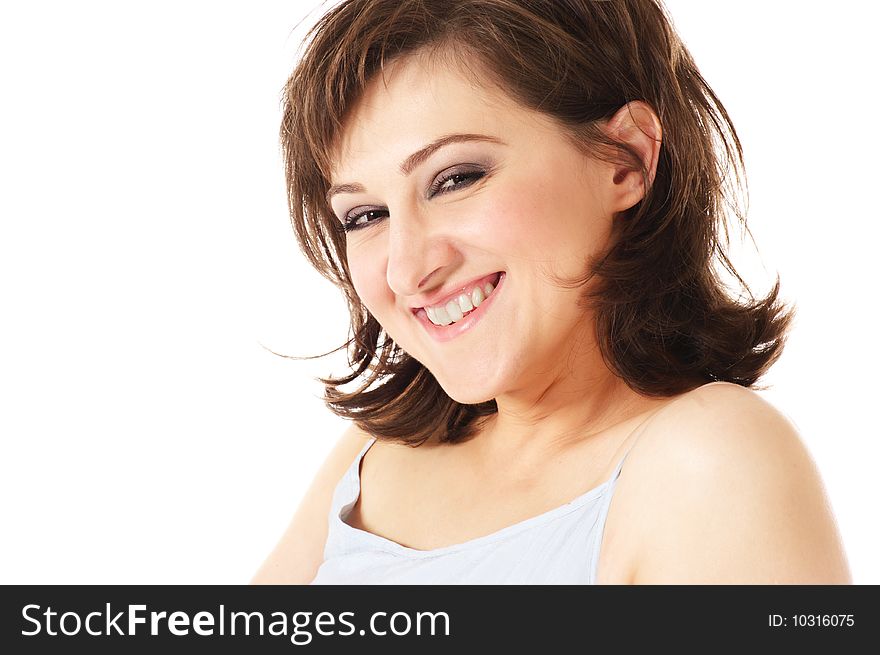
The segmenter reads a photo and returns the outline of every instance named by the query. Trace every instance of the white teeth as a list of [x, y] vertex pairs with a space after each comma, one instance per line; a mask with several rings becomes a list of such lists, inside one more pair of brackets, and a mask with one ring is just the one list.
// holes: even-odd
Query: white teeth
[[446, 326], [463, 318], [464, 314], [480, 306], [484, 301], [495, 289], [494, 285], [490, 282], [481, 287], [476, 285], [470, 293], [462, 293], [455, 299], [450, 301], [444, 306], [424, 307], [429, 320], [435, 325]]
[[443, 325], [444, 326], [449, 324], [453, 322], [447, 311], [444, 307], [434, 307], [435, 320], [435, 324]]
[[453, 322], [461, 320], [463, 316], [462, 310], [457, 301], [453, 300], [453, 301], [448, 302], [445, 308], [447, 312], [451, 318]]

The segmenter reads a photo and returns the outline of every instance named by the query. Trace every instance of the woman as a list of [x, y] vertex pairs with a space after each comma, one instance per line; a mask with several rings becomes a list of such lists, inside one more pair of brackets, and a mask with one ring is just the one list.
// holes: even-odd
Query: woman
[[[353, 421], [313, 482], [285, 535], [254, 578], [255, 583], [850, 583], [847, 561], [816, 469], [790, 421], [750, 389], [781, 354], [793, 311], [778, 302], [779, 280], [765, 299], [754, 299], [727, 259], [721, 237], [727, 204], [734, 210], [742, 163], [741, 146], [729, 118], [656, 1], [350, 0], [331, 9], [310, 32], [307, 48], [286, 87], [282, 133], [292, 220], [299, 242], [312, 264], [345, 293], [352, 316], [351, 375], [324, 381], [329, 409]], [[730, 278], [739, 282], [749, 299], [731, 297]]]

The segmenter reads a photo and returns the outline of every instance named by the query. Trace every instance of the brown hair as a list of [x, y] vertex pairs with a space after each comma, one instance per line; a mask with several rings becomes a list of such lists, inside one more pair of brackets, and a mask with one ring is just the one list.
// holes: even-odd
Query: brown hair
[[[656, 111], [664, 131], [655, 178], [641, 201], [618, 217], [608, 249], [592, 261], [583, 279], [566, 282], [584, 287], [583, 302], [595, 312], [596, 339], [608, 368], [644, 396], [673, 396], [711, 381], [728, 381], [750, 388], [780, 356], [794, 309], [778, 303], [779, 277], [766, 297], [757, 301], [728, 258], [723, 243], [729, 242], [726, 205], [748, 232], [736, 193], [746, 190], [742, 146], [726, 110], [701, 75], [658, 0], [470, 0], [346, 0], [329, 10], [308, 32], [303, 53], [284, 90], [281, 134], [291, 219], [299, 244], [312, 265], [345, 293], [351, 316], [351, 339], [337, 349], [348, 348], [351, 374], [321, 379], [329, 409], [379, 438], [417, 445], [435, 436], [441, 441], [462, 441], [474, 435], [479, 418], [498, 411], [494, 400], [468, 406], [452, 400], [424, 366], [399, 348], [360, 302], [352, 284], [346, 258], [345, 235], [327, 203], [333, 149], [348, 114], [370, 80], [393, 58], [418, 53], [477, 63], [480, 72], [523, 106], [551, 117], [586, 151], [646, 172], [637, 152], [608, 138], [598, 125], [631, 100], [643, 100]], [[731, 298], [715, 264], [723, 266], [740, 284], [749, 300]], [[356, 381], [358, 386], [349, 392], [340, 388]]]

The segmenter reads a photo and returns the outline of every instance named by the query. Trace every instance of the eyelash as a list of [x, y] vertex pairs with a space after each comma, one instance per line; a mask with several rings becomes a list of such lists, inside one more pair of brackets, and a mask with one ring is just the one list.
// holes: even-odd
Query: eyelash
[[[429, 189], [429, 198], [436, 195], [440, 195], [463, 188], [471, 185], [486, 175], [486, 171], [481, 170], [473, 171], [455, 171], [444, 176], [437, 180]], [[387, 212], [387, 210], [379, 209], [369, 209], [352, 215], [347, 215], [343, 227], [344, 232], [349, 232], [358, 230], [373, 224], [376, 220], [361, 224], [355, 224], [360, 218], [369, 214]], [[440, 191], [445, 183], [457, 177], [465, 178], [462, 182], [445, 191]]]

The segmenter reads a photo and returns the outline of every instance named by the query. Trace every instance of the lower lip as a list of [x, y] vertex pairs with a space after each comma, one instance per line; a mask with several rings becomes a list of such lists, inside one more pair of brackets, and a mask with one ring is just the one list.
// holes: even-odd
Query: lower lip
[[449, 341], [470, 330], [481, 321], [503, 288], [507, 273], [502, 272], [493, 292], [475, 309], [461, 320], [446, 326], [438, 326], [432, 323], [423, 309], [416, 314], [417, 319], [433, 339], [439, 342]]

